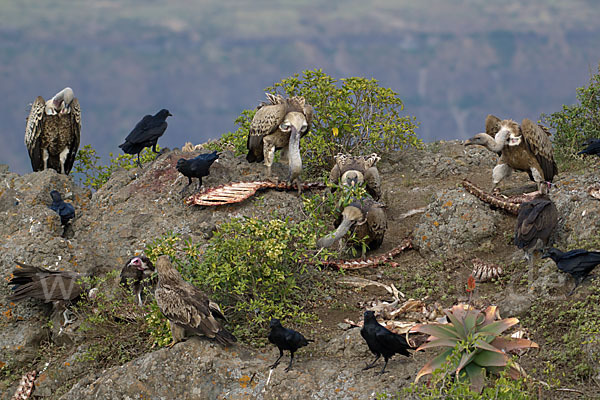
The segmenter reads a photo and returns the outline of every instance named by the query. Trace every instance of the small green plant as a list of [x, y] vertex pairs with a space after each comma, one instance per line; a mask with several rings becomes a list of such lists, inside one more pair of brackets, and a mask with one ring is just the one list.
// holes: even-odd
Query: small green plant
[[[496, 307], [490, 306], [482, 312], [460, 303], [445, 311], [450, 324], [422, 324], [414, 326], [410, 331], [424, 333], [430, 335], [426, 343], [421, 346], [416, 350], [422, 350], [435, 347], [442, 347], [446, 349], [426, 364], [418, 373], [415, 382], [424, 376], [432, 373], [446, 364], [450, 365], [449, 371], [453, 372], [457, 379], [466, 376], [475, 391], [480, 392], [484, 386], [486, 370], [490, 372], [499, 372], [509, 364], [510, 358], [506, 353], [510, 351], [534, 347], [538, 347], [536, 343], [526, 339], [518, 339], [500, 336], [504, 331], [518, 323], [516, 317], [495, 321]], [[512, 363], [508, 370], [510, 376], [516, 379], [522, 376], [523, 372], [518, 364]]]
[[575, 153], [582, 149], [582, 143], [587, 139], [596, 138], [600, 137], [600, 64], [599, 64], [597, 73], [592, 75], [588, 86], [577, 88], [577, 96], [578, 103], [573, 105], [563, 105], [562, 110], [549, 115], [545, 114], [541, 115], [542, 122], [555, 129], [556, 133], [553, 140], [555, 152], [559, 161], [566, 162], [575, 158]]
[[[114, 171], [120, 168], [129, 169], [137, 168], [137, 155], [122, 154], [115, 157], [113, 153], [109, 153], [110, 161], [108, 165], [102, 165], [100, 161], [101, 157], [97, 155], [96, 150], [88, 144], [79, 150], [76, 156], [74, 166], [74, 170], [78, 177], [81, 184], [95, 190], [99, 189], [107, 182]], [[154, 160], [156, 155], [150, 148], [146, 148], [140, 154], [140, 159], [143, 164]], [[157, 150], [160, 151], [160, 146], [157, 145]]]

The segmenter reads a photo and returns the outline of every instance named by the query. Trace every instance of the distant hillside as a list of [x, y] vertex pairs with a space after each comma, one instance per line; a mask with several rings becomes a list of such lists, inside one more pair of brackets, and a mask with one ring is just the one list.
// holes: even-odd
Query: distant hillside
[[0, 49], [2, 85], [0, 103], [5, 112], [0, 131], [4, 144], [0, 150], [0, 160], [21, 173], [31, 170], [22, 138], [29, 104], [38, 94], [48, 98], [68, 84], [75, 90], [83, 109], [82, 144], [91, 143], [102, 154], [119, 151], [117, 146], [142, 116], [166, 107], [174, 114], [161, 145], [180, 146], [187, 140], [201, 142], [235, 128], [232, 121], [244, 108], [252, 108], [262, 99], [264, 87], [303, 69], [320, 68], [337, 79], [349, 76], [373, 77], [399, 93], [407, 112], [422, 122], [418, 135], [426, 140], [437, 138], [462, 138], [481, 130], [486, 113], [520, 119], [558, 110], [562, 104], [575, 102], [575, 88], [584, 85], [600, 59], [600, 10], [592, 0], [563, 2], [536, 0], [524, 4], [514, 1], [491, 4], [483, 0], [442, 1], [350, 2], [310, 1], [251, 2], [185, 1], [164, 2], [135, 0], [106, 0], [81, 5], [63, 0], [48, 2], [23, 0], [0, 3], [2, 19]]

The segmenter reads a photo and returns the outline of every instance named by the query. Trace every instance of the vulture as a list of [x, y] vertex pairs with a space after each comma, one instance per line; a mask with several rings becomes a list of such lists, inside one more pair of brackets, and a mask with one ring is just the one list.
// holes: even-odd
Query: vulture
[[374, 153], [368, 156], [354, 156], [347, 154], [338, 153], [335, 157], [335, 164], [330, 173], [329, 178], [329, 182], [333, 184], [337, 184], [341, 182], [342, 185], [346, 185], [365, 184], [367, 192], [376, 200], [379, 200], [381, 196], [381, 181], [376, 164], [380, 159], [378, 155]]
[[211, 153], [201, 154], [194, 158], [187, 160], [183, 158], [179, 159], [176, 165], [176, 169], [182, 174], [187, 177], [189, 181], [187, 186], [181, 191], [185, 191], [192, 183], [192, 178], [194, 177], [198, 178], [198, 190], [200, 190], [202, 183], [202, 177], [209, 175], [209, 170], [211, 166], [219, 157], [216, 150]]
[[548, 131], [543, 127], [534, 123], [528, 119], [524, 119], [520, 125], [512, 120], [502, 120], [492, 115], [488, 115], [486, 119], [486, 133], [480, 133], [465, 141], [465, 145], [481, 145], [500, 155], [499, 161], [492, 171], [493, 185], [495, 190], [500, 181], [507, 177], [515, 170], [527, 172], [531, 180], [535, 181], [541, 194], [547, 193], [549, 185], [558, 172]]
[[364, 324], [360, 331], [361, 335], [366, 342], [370, 350], [376, 357], [372, 363], [362, 369], [367, 370], [373, 368], [378, 359], [383, 355], [385, 362], [383, 368], [378, 374], [383, 374], [387, 365], [389, 359], [395, 354], [401, 354], [408, 357], [412, 354], [407, 350], [412, 348], [407, 342], [404, 336], [392, 332], [377, 322], [374, 311], [364, 311]]
[[26, 124], [25, 139], [25, 144], [29, 153], [33, 171], [40, 171], [51, 168], [60, 173], [68, 175], [73, 166], [80, 141], [81, 123], [81, 112], [79, 103], [71, 88], [67, 87], [55, 95], [52, 99], [46, 101], [39, 95], [32, 105]]
[[277, 346], [280, 353], [278, 359], [269, 367], [272, 369], [276, 368], [284, 354], [283, 350], [290, 350], [290, 361], [288, 367], [284, 370], [287, 372], [291, 369], [293, 360], [294, 354], [298, 349], [307, 345], [314, 340], [307, 339], [300, 333], [292, 329], [283, 327], [279, 319], [272, 318], [270, 322], [270, 328], [271, 330], [268, 336], [269, 341]]
[[119, 146], [126, 154], [137, 154], [137, 160], [138, 165], [141, 169], [140, 152], [147, 147], [152, 147], [152, 151], [158, 154], [156, 147], [158, 139], [163, 135], [168, 125], [166, 121], [166, 118], [173, 115], [166, 109], [162, 109], [153, 116], [149, 115], [144, 116], [141, 121], [138, 122], [134, 128], [125, 139], [125, 142]]
[[578, 249], [566, 252], [562, 252], [555, 248], [550, 248], [541, 258], [551, 258], [556, 264], [559, 270], [570, 274], [575, 279], [575, 285], [568, 295], [570, 296], [589, 274], [600, 262], [600, 252], [591, 251], [587, 251], [583, 249]]
[[302, 162], [300, 154], [300, 139], [308, 133], [310, 129], [314, 110], [312, 106], [306, 103], [304, 97], [299, 96], [288, 98], [266, 93], [268, 102], [260, 104], [251, 122], [247, 142], [248, 153], [246, 158], [249, 163], [263, 161], [267, 169], [267, 176], [271, 177], [271, 168], [276, 150], [282, 149], [281, 159], [288, 158], [289, 172], [288, 180], [291, 184], [295, 180], [301, 193], [301, 183], [299, 179], [302, 169]]
[[519, 248], [525, 250], [527, 259], [531, 264], [533, 261], [533, 252], [536, 250], [541, 250], [547, 246], [551, 235], [557, 225], [558, 219], [558, 212], [554, 203], [546, 196], [541, 196], [520, 205], [515, 230], [514, 244]]
[[156, 283], [153, 274], [155, 270], [153, 263], [146, 256], [136, 256], [127, 261], [120, 274], [120, 284], [127, 289], [131, 289], [137, 299], [139, 306], [143, 305], [142, 294], [144, 288], [152, 286]]
[[222, 326], [222, 321], [226, 320], [218, 305], [209, 299], [207, 295], [199, 289], [184, 280], [178, 271], [173, 266], [168, 256], [162, 254], [155, 263], [158, 273], [158, 282], [155, 292], [155, 296], [158, 306], [170, 323], [173, 340], [171, 346], [185, 338], [186, 333], [197, 334], [216, 339], [220, 344], [227, 345], [232, 344], [238, 340]]
[[600, 139], [589, 139], [583, 144], [587, 147], [576, 154], [580, 155], [595, 155], [593, 154], [600, 156]]
[[[342, 215], [337, 224], [337, 230], [318, 240], [317, 245], [319, 248], [330, 247], [333, 243], [341, 238], [353, 227], [358, 240], [366, 238], [366, 243], [369, 249], [376, 249], [382, 244], [387, 226], [387, 218], [383, 205], [368, 197], [359, 200], [355, 200], [343, 209]], [[361, 256], [365, 257], [365, 248]]]

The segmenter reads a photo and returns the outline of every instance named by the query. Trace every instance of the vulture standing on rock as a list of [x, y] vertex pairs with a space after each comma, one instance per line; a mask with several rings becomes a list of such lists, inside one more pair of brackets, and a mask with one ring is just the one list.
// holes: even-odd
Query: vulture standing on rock
[[139, 305], [143, 305], [142, 297], [142, 293], [145, 287], [149, 287], [155, 284], [155, 280], [152, 276], [155, 270], [153, 263], [146, 256], [137, 256], [130, 259], [123, 268], [120, 274], [120, 284], [129, 290], [131, 284], [131, 289], [136, 297]]
[[367, 192], [376, 200], [379, 200], [381, 196], [381, 181], [378, 170], [375, 165], [381, 159], [378, 155], [374, 153], [368, 156], [355, 156], [339, 153], [335, 158], [335, 164], [330, 173], [329, 178], [329, 182], [333, 184], [337, 184], [341, 181], [341, 185], [348, 185], [365, 184]]
[[546, 196], [541, 196], [520, 205], [515, 230], [514, 244], [519, 248], [525, 250], [527, 259], [531, 263], [533, 263], [533, 252], [536, 250], [541, 250], [547, 246], [551, 235], [556, 227], [558, 220], [558, 212], [554, 203]]
[[163, 255], [158, 258], [156, 266], [158, 273], [158, 283], [155, 292], [155, 298], [160, 309], [170, 323], [173, 340], [171, 346], [182, 340], [187, 333], [198, 334], [213, 338], [223, 345], [230, 345], [238, 340], [222, 326], [222, 321], [226, 320], [218, 305], [210, 300], [204, 292], [184, 280], [178, 271], [173, 266], [168, 256]]
[[41, 96], [37, 97], [31, 107], [30, 113], [27, 119], [25, 137], [25, 144], [28, 150], [33, 170], [40, 171], [51, 168], [62, 174], [70, 174], [80, 142], [81, 122], [81, 112], [79, 103], [71, 88], [67, 87], [55, 95], [52, 99], [45, 101]]
[[162, 109], [153, 116], [149, 115], [144, 116], [142, 120], [138, 122], [134, 128], [126, 138], [124, 143], [118, 146], [127, 154], [138, 154], [137, 162], [139, 167], [142, 167], [140, 160], [140, 153], [145, 147], [152, 147], [153, 152], [158, 154], [156, 147], [158, 139], [163, 135], [166, 130], [168, 125], [166, 121], [166, 118], [173, 115], [166, 109]]
[[[356, 200], [344, 208], [337, 230], [318, 240], [317, 245], [319, 248], [330, 247], [333, 243], [341, 238], [353, 227], [356, 235], [359, 239], [367, 238], [367, 245], [370, 250], [378, 248], [382, 244], [387, 226], [387, 218], [383, 205], [368, 197], [360, 200]], [[365, 256], [364, 250], [362, 256]]]
[[492, 115], [488, 115], [486, 119], [486, 133], [480, 133], [465, 141], [465, 145], [481, 145], [499, 154], [500, 158], [492, 173], [494, 188], [514, 170], [524, 171], [528, 173], [530, 178], [538, 184], [538, 191], [542, 194], [547, 193], [549, 185], [558, 172], [548, 131], [528, 119], [523, 119], [521, 126], [512, 120], [502, 120]]
[[267, 168], [267, 175], [271, 177], [271, 168], [276, 150], [282, 149], [281, 160], [288, 158], [289, 172], [288, 180], [291, 184], [295, 180], [301, 193], [301, 183], [299, 179], [302, 171], [302, 162], [300, 154], [300, 138], [306, 135], [310, 129], [314, 110], [312, 106], [306, 103], [304, 97], [298, 97], [284, 98], [279, 95], [266, 94], [269, 102], [260, 105], [250, 125], [247, 143], [248, 153], [246, 158], [248, 162], [263, 162]]

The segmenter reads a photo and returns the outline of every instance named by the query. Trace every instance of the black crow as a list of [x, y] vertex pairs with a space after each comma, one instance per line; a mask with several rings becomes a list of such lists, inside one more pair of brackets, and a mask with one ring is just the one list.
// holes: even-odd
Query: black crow
[[364, 311], [364, 324], [360, 333], [367, 343], [370, 350], [376, 357], [372, 363], [367, 365], [363, 370], [373, 368], [377, 360], [383, 355], [385, 360], [385, 363], [382, 369], [378, 374], [383, 374], [387, 365], [389, 359], [395, 354], [401, 354], [410, 357], [408, 350], [412, 348], [403, 336], [397, 334], [392, 332], [377, 322], [374, 311]]
[[202, 183], [202, 177], [209, 175], [209, 170], [211, 166], [219, 157], [216, 150], [211, 153], [201, 154], [194, 158], [188, 160], [181, 158], [177, 161], [176, 169], [185, 176], [188, 177], [189, 183], [181, 192], [185, 191], [192, 183], [192, 178], [196, 177], [199, 179], [198, 186], [198, 190], [200, 190]]
[[123, 268], [120, 275], [120, 284], [129, 289], [130, 285], [133, 292], [137, 299], [140, 306], [143, 304], [142, 299], [142, 292], [145, 287], [149, 287], [156, 283], [152, 276], [155, 270], [153, 263], [146, 256], [137, 256], [130, 259]]
[[551, 258], [556, 264], [559, 270], [570, 274], [575, 279], [575, 287], [568, 293], [569, 297], [579, 285], [598, 264], [600, 264], [600, 252], [591, 251], [587, 251], [583, 249], [578, 249], [566, 252], [562, 252], [555, 248], [550, 248], [541, 258]]
[[515, 232], [514, 243], [517, 247], [526, 251], [526, 255], [529, 262], [533, 264], [533, 251], [540, 250], [547, 246], [549, 239], [557, 224], [558, 218], [558, 212], [556, 207], [552, 201], [546, 196], [541, 196], [520, 205]]
[[576, 154], [580, 155], [582, 154], [585, 155], [599, 155], [600, 157], [600, 139], [589, 139], [583, 144], [587, 146], [587, 147], [581, 151]]
[[140, 152], [147, 147], [152, 147], [153, 152], [158, 153], [156, 146], [158, 140], [164, 133], [168, 125], [166, 121], [167, 116], [173, 116], [167, 109], [162, 109], [153, 116], [147, 115], [139, 122], [126, 138], [124, 143], [119, 146], [126, 154], [138, 154], [138, 159], [137, 161], [140, 168], [142, 167], [139, 156]]
[[52, 204], [48, 207], [50, 208], [59, 214], [63, 228], [63, 237], [65, 236], [67, 229], [71, 219], [75, 218], [75, 210], [73, 205], [69, 203], [63, 201], [60, 193], [55, 190], [51, 190], [50, 194], [52, 198]]
[[272, 318], [270, 322], [270, 326], [271, 330], [267, 339], [278, 347], [280, 354], [276, 361], [269, 368], [274, 369], [279, 363], [283, 355], [283, 350], [289, 350], [291, 358], [288, 367], [284, 370], [287, 372], [291, 369], [293, 360], [294, 354], [298, 349], [307, 345], [314, 340], [307, 339], [297, 331], [283, 327], [278, 319]]

